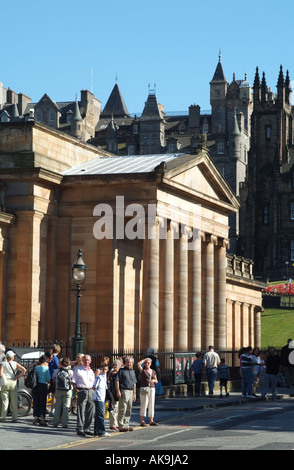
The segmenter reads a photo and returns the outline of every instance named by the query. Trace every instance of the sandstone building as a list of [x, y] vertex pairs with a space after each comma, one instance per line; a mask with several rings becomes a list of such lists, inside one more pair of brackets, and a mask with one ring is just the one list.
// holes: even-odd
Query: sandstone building
[[[212, 343], [220, 350], [235, 350], [248, 343], [260, 345], [261, 286], [252, 276], [252, 263], [232, 255], [227, 256], [229, 231], [228, 217], [239, 210], [238, 200], [210, 158], [204, 136], [193, 153], [177, 153], [129, 156], [116, 156], [52, 127], [31, 119], [10, 120], [0, 123], [1, 210], [0, 215], [0, 333], [1, 341], [35, 341], [55, 338], [66, 340], [74, 335], [76, 298], [72, 291], [71, 268], [80, 247], [88, 268], [84, 294], [81, 303], [81, 323], [86, 349], [143, 348], [150, 346], [162, 349], [192, 350], [205, 348]], [[136, 227], [150, 228], [149, 236], [128, 237], [117, 230], [119, 221], [127, 230], [134, 222], [134, 207], [145, 209]], [[95, 228], [103, 216], [101, 203], [112, 210], [113, 236], [99, 239]], [[156, 213], [149, 227], [149, 210], [155, 206]], [[157, 236], [162, 229], [166, 230], [166, 238]], [[117, 206], [118, 196], [124, 205]], [[191, 241], [193, 249], [186, 249]]]

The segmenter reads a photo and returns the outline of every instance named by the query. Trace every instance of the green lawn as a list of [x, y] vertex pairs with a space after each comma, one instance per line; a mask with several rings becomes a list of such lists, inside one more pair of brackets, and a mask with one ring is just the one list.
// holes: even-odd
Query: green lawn
[[274, 346], [276, 349], [279, 349], [287, 343], [287, 339], [291, 337], [294, 341], [294, 309], [281, 309], [269, 308], [264, 310], [261, 314], [261, 343], [262, 349], [266, 349], [270, 346]]

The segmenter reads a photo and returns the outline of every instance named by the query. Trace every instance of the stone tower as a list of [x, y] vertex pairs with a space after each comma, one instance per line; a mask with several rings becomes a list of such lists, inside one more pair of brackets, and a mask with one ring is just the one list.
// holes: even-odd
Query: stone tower
[[250, 257], [254, 260], [256, 274], [266, 277], [279, 278], [284, 276], [294, 261], [294, 211], [294, 194], [292, 130], [292, 121], [290, 95], [290, 80], [288, 70], [285, 79], [282, 66], [281, 65], [277, 83], [277, 91], [275, 95], [267, 85], [264, 72], [261, 79], [257, 67], [253, 88], [254, 110], [252, 116], [252, 130], [251, 147], [249, 157], [247, 184], [244, 190], [247, 194], [244, 198], [245, 206], [241, 209], [242, 225], [242, 248], [246, 257]]
[[140, 154], [152, 154], [163, 153], [163, 149], [165, 145], [165, 136], [164, 117], [160, 106], [157, 100], [155, 90], [153, 89], [149, 89], [149, 93], [144, 109], [140, 118], [139, 117], [140, 131]]
[[[212, 125], [212, 133], [211, 137], [215, 144], [209, 148], [211, 157], [218, 169], [238, 198], [240, 194], [240, 187], [245, 182], [248, 157], [248, 153], [250, 145], [250, 119], [252, 112], [252, 91], [246, 75], [244, 79], [240, 80], [236, 80], [234, 73], [231, 84], [226, 80], [221, 61], [221, 57], [219, 54], [219, 60], [213, 78], [210, 83], [210, 97], [212, 116], [211, 127]], [[232, 214], [229, 219], [230, 231], [230, 251], [237, 253], [239, 249], [239, 214]]]

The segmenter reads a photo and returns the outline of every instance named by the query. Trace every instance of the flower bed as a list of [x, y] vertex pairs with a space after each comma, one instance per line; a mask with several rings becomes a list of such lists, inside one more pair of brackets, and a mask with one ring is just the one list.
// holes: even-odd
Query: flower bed
[[282, 284], [267, 286], [267, 288], [263, 290], [263, 293], [267, 295], [294, 295], [294, 284], [292, 283], [288, 283], [286, 284]]

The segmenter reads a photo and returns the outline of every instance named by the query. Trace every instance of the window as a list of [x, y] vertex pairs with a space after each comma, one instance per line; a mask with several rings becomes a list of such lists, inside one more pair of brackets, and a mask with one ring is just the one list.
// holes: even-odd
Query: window
[[50, 113], [49, 116], [49, 122], [54, 123], [55, 121], [55, 114], [54, 113]]
[[268, 141], [271, 137], [271, 126], [267, 125], [265, 130], [266, 132], [266, 138]]
[[290, 207], [290, 219], [293, 220], [294, 220], [294, 202], [291, 202]]
[[37, 112], [36, 115], [36, 121], [41, 122], [42, 120], [42, 113], [41, 112]]
[[220, 154], [224, 154], [225, 152], [225, 143], [223, 142], [219, 142], [217, 145], [217, 153]]
[[135, 149], [134, 145], [129, 145], [128, 148], [128, 155], [134, 155], [135, 151]]
[[264, 206], [263, 213], [263, 223], [264, 225], [268, 225], [269, 223], [269, 210], [267, 206], [265, 208]]
[[294, 240], [291, 240], [291, 251], [290, 255], [291, 257], [291, 261], [294, 261]]

